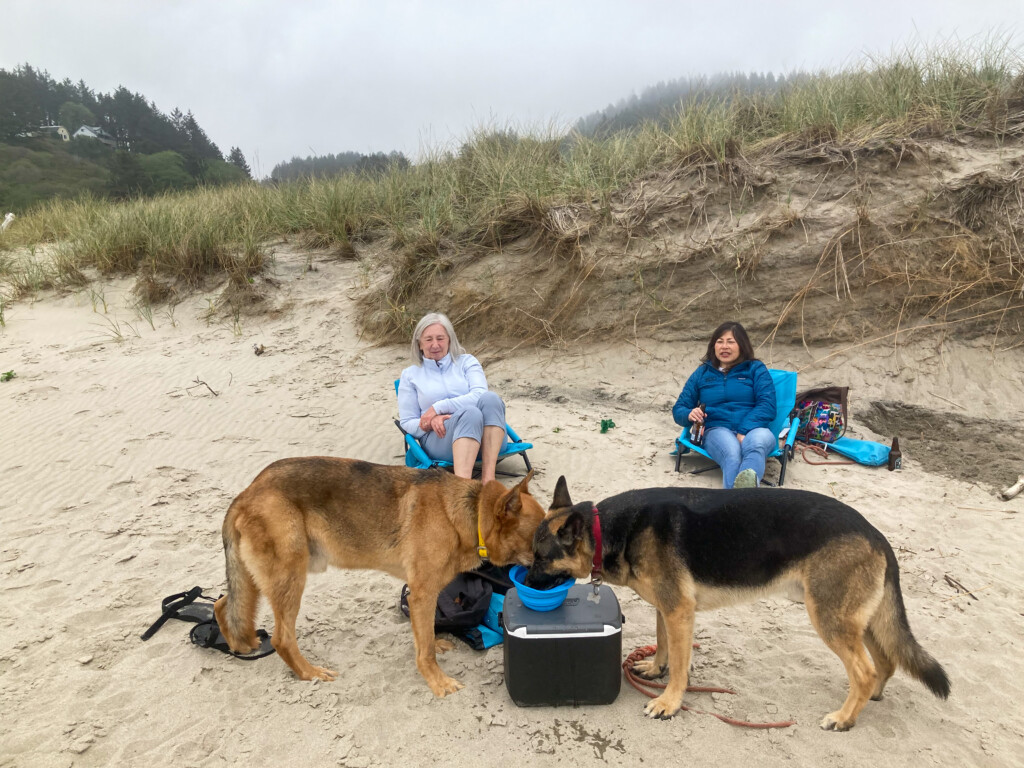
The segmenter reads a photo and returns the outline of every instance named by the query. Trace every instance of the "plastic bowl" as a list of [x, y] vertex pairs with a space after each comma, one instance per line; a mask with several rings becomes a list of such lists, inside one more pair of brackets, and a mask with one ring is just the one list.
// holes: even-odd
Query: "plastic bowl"
[[554, 610], [563, 603], [568, 592], [575, 582], [573, 579], [567, 579], [547, 590], [535, 589], [524, 584], [528, 570], [525, 566], [517, 565], [511, 569], [509, 575], [515, 586], [519, 598], [526, 607], [534, 611], [542, 612]]

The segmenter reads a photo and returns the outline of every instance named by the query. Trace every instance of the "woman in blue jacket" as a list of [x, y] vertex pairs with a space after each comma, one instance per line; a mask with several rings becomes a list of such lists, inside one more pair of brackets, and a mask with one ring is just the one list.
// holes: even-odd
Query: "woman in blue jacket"
[[[687, 381], [673, 409], [673, 418], [677, 424], [688, 428], [693, 423], [703, 423], [705, 427], [703, 447], [723, 470], [723, 488], [744, 488], [757, 487], [763, 477], [767, 455], [777, 446], [777, 436], [768, 428], [776, 413], [775, 388], [767, 367], [756, 358], [749, 337], [739, 322], [725, 322], [714, 331], [701, 364]], [[703, 412], [697, 406], [702, 403], [706, 406]]]
[[461, 346], [449, 318], [439, 313], [431, 313], [421, 318], [414, 331], [411, 352], [414, 364], [402, 371], [398, 389], [399, 417], [403, 429], [418, 439], [430, 458], [452, 461], [454, 475], [471, 479], [475, 460], [481, 460], [480, 481], [485, 482], [495, 479], [497, 459], [507, 440], [505, 425], [505, 403], [496, 393], [490, 392], [481, 364]]

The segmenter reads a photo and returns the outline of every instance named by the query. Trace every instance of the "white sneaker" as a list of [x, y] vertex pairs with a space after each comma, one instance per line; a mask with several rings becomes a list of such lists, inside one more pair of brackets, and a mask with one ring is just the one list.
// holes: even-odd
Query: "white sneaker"
[[755, 471], [751, 467], [740, 472], [735, 479], [733, 487], [736, 488], [752, 488], [757, 487], [758, 483]]

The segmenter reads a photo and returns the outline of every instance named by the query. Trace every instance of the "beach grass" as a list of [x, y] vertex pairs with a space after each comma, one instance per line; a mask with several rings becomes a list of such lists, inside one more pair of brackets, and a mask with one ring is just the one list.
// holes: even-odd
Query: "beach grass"
[[[475, 130], [455, 149], [435, 149], [408, 168], [393, 167], [378, 175], [346, 175], [329, 179], [308, 179], [275, 186], [254, 183], [116, 202], [91, 197], [47, 202], [24, 213], [0, 239], [0, 275], [22, 292], [60, 284], [81, 285], [83, 269], [161, 278], [195, 286], [209, 275], [225, 275], [239, 283], [251, 280], [266, 264], [265, 242], [294, 235], [306, 245], [354, 253], [353, 244], [384, 239], [394, 255], [396, 274], [386, 300], [399, 306], [411, 280], [447, 267], [454, 249], [496, 248], [532, 230], [558, 230], [557, 210], [565, 206], [584, 206], [599, 219], [608, 216], [614, 197], [651, 172], [727, 162], [734, 156], [756, 159], [774, 153], [799, 151], [828, 142], [853, 147], [888, 137], [982, 132], [999, 140], [1006, 128], [1012, 105], [1024, 97], [1022, 57], [1003, 36], [953, 45], [908, 48], [842, 69], [791, 77], [779, 90], [711, 98], [696, 96], [679, 106], [670, 119], [606, 136], [581, 136], [551, 125], [532, 130], [488, 126]], [[46, 266], [37, 258], [12, 258], [10, 253], [45, 246], [54, 260]]]

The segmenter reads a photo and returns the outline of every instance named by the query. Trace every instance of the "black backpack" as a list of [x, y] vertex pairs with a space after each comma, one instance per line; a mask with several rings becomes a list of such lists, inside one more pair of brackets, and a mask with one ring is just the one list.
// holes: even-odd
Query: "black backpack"
[[446, 632], [457, 633], [474, 628], [481, 623], [490, 605], [493, 589], [491, 583], [473, 573], [460, 573], [439, 593], [435, 614], [435, 632]]
[[[505, 594], [513, 585], [508, 576], [508, 569], [485, 563], [476, 570], [458, 574], [439, 594], [435, 614], [435, 632], [449, 632], [464, 638], [463, 634], [476, 628], [482, 621], [489, 607], [493, 593]], [[403, 585], [400, 600], [400, 607], [404, 616], [409, 617], [408, 601], [409, 585]]]

